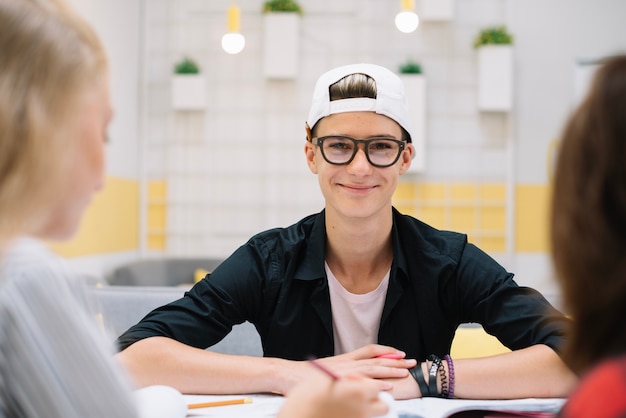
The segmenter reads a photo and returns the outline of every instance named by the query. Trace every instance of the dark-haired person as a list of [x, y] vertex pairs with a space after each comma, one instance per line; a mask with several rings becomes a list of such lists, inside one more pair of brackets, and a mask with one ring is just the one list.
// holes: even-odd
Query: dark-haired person
[[584, 378], [569, 400], [561, 414], [563, 418], [576, 418], [581, 417], [608, 418], [626, 417], [626, 328], [623, 321], [626, 316], [626, 54], [607, 59], [598, 69], [586, 98], [571, 116], [564, 130], [558, 156], [552, 203], [551, 239], [554, 264], [562, 287], [566, 306], [573, 318], [571, 332], [564, 355], [567, 363]]
[[[141, 385], [164, 383], [194, 393], [288, 392], [312, 372], [304, 360], [312, 356], [339, 375], [358, 374], [372, 379], [399, 399], [432, 396], [493, 399], [498, 398], [551, 397], [566, 396], [577, 380], [560, 358], [567, 319], [534, 290], [516, 285], [512, 274], [471, 243], [464, 234], [437, 230], [392, 208], [392, 197], [400, 177], [410, 166], [414, 151], [403, 83], [394, 72], [374, 64], [354, 64], [331, 69], [317, 80], [307, 121], [304, 152], [309, 170], [317, 176], [325, 201], [325, 209], [286, 228], [270, 229], [251, 238], [181, 299], [152, 312], [117, 339], [122, 349], [119, 357]], [[458, 325], [476, 321], [513, 351], [491, 358], [451, 360], [449, 350]], [[264, 358], [218, 354], [205, 349], [221, 340], [235, 324], [249, 320], [261, 334]]]

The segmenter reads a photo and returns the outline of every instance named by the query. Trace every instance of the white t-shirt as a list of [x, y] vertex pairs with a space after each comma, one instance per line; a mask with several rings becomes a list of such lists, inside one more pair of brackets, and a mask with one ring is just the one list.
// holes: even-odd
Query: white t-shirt
[[328, 279], [331, 306], [335, 355], [346, 353], [371, 343], [377, 343], [379, 327], [389, 282], [390, 270], [386, 273], [379, 286], [371, 292], [364, 294], [353, 294], [346, 290], [336, 278], [326, 262], [325, 267]]

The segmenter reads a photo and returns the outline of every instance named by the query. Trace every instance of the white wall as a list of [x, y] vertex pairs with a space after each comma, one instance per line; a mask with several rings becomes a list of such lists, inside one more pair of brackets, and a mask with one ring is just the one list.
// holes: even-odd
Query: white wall
[[114, 117], [109, 130], [109, 143], [107, 147], [107, 174], [120, 177], [138, 179], [140, 174], [139, 159], [139, 139], [141, 124], [140, 93], [141, 86], [140, 71], [142, 63], [143, 21], [141, 0], [69, 0], [70, 4], [91, 23], [103, 42], [109, 56], [111, 96], [114, 110]]
[[[333, 66], [365, 60], [396, 69], [408, 56], [421, 61], [427, 81], [427, 172], [414, 177], [418, 181], [491, 181], [546, 184], [548, 180], [546, 160], [549, 143], [557, 137], [574, 100], [574, 70], [576, 61], [626, 51], [626, 2], [619, 0], [455, 0], [455, 18], [448, 22], [423, 22], [414, 34], [401, 34], [392, 24], [400, 2], [389, 0], [299, 0], [304, 10], [301, 23], [299, 76], [293, 80], [268, 80], [263, 77], [263, 33], [262, 0], [239, 0], [242, 11], [241, 29], [247, 42], [244, 52], [232, 57], [221, 50], [220, 39], [226, 28], [226, 10], [231, 2], [210, 0], [72, 0], [89, 17], [103, 37], [111, 54], [114, 101], [117, 113], [110, 152], [110, 173], [170, 181], [170, 236], [167, 254], [226, 256], [253, 233], [270, 227], [287, 225], [305, 215], [320, 210], [323, 204], [314, 176], [307, 171], [302, 151], [304, 139], [303, 127], [314, 82], [319, 74]], [[509, 115], [477, 112], [476, 54], [471, 42], [481, 27], [506, 23], [515, 36], [515, 110]], [[207, 78], [208, 110], [196, 115], [173, 112], [169, 104], [172, 65], [186, 53], [198, 60]], [[496, 254], [506, 266], [516, 272], [519, 281], [555, 293], [547, 254], [514, 254], [513, 258]], [[507, 145], [512, 140], [515, 153], [510, 160]], [[137, 139], [140, 135], [145, 142], [140, 156]], [[422, 1], [416, 0], [418, 12]]]
[[[623, 21], [626, 14], [626, 2], [619, 0], [586, 1], [582, 0], [526, 0], [509, 2], [509, 13], [510, 27], [515, 36], [516, 99], [515, 104], [515, 151], [516, 183], [549, 183], [548, 163], [550, 142], [557, 140], [569, 114], [579, 99], [581, 80], [576, 80], [577, 63], [582, 60], [591, 60], [617, 53], [626, 53], [626, 26]], [[547, 294], [559, 294], [558, 287], [553, 278], [549, 254], [543, 253], [523, 253], [516, 255], [508, 267], [515, 272], [519, 282], [538, 288]]]
[[[463, 0], [457, 2], [457, 16], [451, 22], [423, 22], [416, 33], [404, 34], [396, 30], [393, 22], [401, 4], [390, 1], [370, 0], [302, 0], [303, 14], [300, 29], [300, 51], [299, 74], [294, 80], [269, 80], [262, 75], [263, 53], [263, 28], [262, 1], [238, 2], [242, 10], [241, 31], [246, 37], [246, 48], [240, 55], [230, 56], [222, 51], [219, 40], [226, 29], [226, 2], [152, 0], [146, 3], [147, 108], [146, 115], [147, 166], [150, 178], [170, 178], [168, 253], [225, 256], [254, 233], [271, 227], [287, 225], [324, 207], [316, 177], [309, 172], [304, 159], [304, 124], [314, 83], [320, 74], [334, 66], [361, 61], [375, 62], [395, 70], [409, 57], [422, 62], [427, 82], [427, 171], [418, 178], [425, 180], [507, 181], [507, 140], [510, 136], [506, 115], [483, 116], [476, 109], [476, 60], [472, 42], [480, 28], [488, 24], [507, 23], [508, 1]], [[185, 54], [189, 54], [199, 61], [207, 77], [209, 105], [204, 114], [184, 115], [172, 111], [168, 102], [172, 64]]]
[[[140, 140], [142, 125], [141, 89], [142, 91], [141, 70], [143, 63], [143, 12], [141, 0], [69, 0], [70, 4], [92, 25], [106, 48], [109, 60], [111, 98], [114, 111], [114, 117], [108, 131], [109, 141], [106, 147], [107, 159], [107, 175], [138, 181], [142, 173], [140, 165]], [[127, 251], [73, 258], [69, 260], [78, 270], [101, 276], [107, 274], [116, 266], [138, 258], [139, 250]]]
[[626, 53], [626, 26], [624, 19], [626, 15], [626, 2], [619, 0], [600, 0], [596, 1], [574, 0], [526, 0], [510, 2], [510, 26], [516, 37], [516, 89], [517, 95], [515, 117], [516, 130], [518, 182], [547, 182], [546, 155], [549, 142], [558, 137], [567, 117], [575, 102], [575, 70], [577, 61], [593, 59], [616, 53]]

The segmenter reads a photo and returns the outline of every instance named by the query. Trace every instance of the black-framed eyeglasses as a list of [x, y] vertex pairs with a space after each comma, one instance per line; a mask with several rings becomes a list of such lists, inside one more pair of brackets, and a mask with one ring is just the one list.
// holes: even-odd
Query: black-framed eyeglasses
[[319, 146], [323, 157], [328, 163], [335, 165], [347, 165], [353, 160], [358, 150], [359, 144], [363, 144], [363, 149], [367, 159], [370, 164], [376, 167], [383, 168], [388, 167], [396, 163], [401, 153], [406, 148], [406, 142], [390, 137], [374, 137], [366, 139], [358, 139], [347, 136], [339, 135], [329, 135], [331, 136], [315, 137], [311, 139], [312, 144]]

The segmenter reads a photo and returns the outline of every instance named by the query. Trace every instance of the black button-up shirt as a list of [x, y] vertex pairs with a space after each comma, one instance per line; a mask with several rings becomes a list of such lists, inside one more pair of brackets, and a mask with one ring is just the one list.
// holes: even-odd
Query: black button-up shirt
[[[334, 349], [330, 300], [324, 265], [326, 240], [325, 215], [324, 211], [303, 219], [290, 227], [268, 230], [253, 237], [180, 299], [153, 311], [119, 338], [121, 350], [141, 339], [153, 336], [165, 336], [198, 348], [206, 348], [220, 341], [235, 325], [247, 320], [255, 325], [260, 335], [265, 356], [302, 360], [312, 356], [321, 357], [334, 355]], [[445, 355], [449, 352], [456, 328], [462, 323], [477, 322], [510, 349], [518, 349], [537, 344], [545, 344], [558, 351], [563, 342], [566, 318], [549, 304], [537, 291], [516, 284], [511, 273], [506, 272], [496, 261], [467, 241], [467, 235], [435, 229], [412, 217], [401, 214], [393, 209], [392, 245], [394, 257], [378, 335], [378, 343], [391, 346], [406, 352], [408, 358], [424, 359], [430, 354]]]

